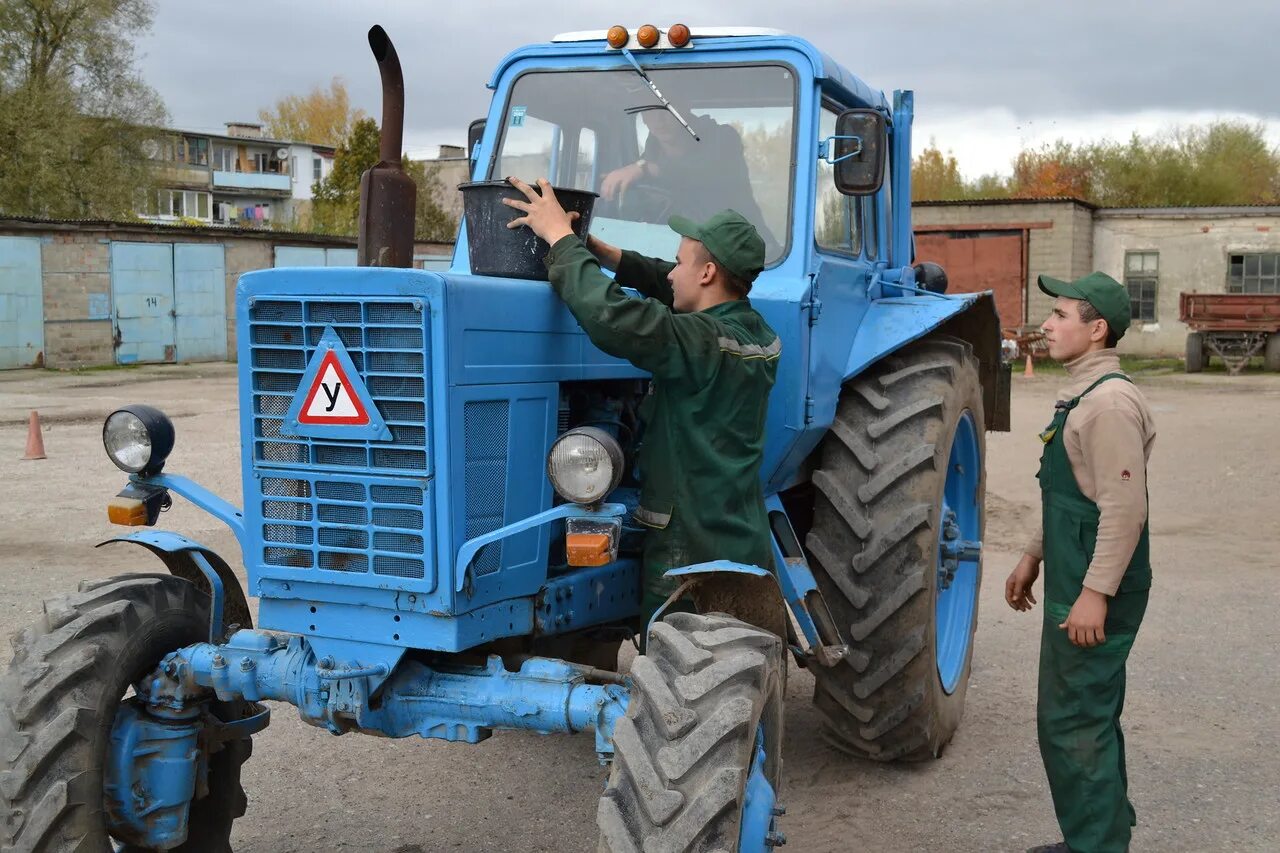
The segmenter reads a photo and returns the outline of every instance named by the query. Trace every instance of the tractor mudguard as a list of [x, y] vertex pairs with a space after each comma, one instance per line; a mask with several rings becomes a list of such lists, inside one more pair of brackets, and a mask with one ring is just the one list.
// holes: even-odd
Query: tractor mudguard
[[901, 296], [874, 300], [870, 305], [852, 345], [844, 373], [845, 381], [858, 375], [875, 362], [913, 341], [935, 332], [963, 340], [971, 346], [978, 360], [987, 430], [1007, 432], [1010, 428], [1010, 415], [1008, 371], [1002, 363], [1000, 351], [1001, 337], [1000, 325], [992, 293], [985, 292], [976, 294]]
[[[669, 570], [663, 576], [675, 579], [683, 587], [687, 585], [699, 613], [715, 612], [728, 614], [742, 621], [786, 639], [786, 605], [777, 580], [771, 572], [756, 566], [720, 560]], [[653, 620], [659, 619], [665, 607], [654, 615]]]
[[96, 547], [118, 542], [126, 542], [142, 546], [153, 553], [161, 560], [172, 575], [188, 581], [212, 597], [216, 597], [216, 592], [195, 559], [197, 554], [203, 557], [221, 580], [223, 600], [221, 609], [214, 601], [214, 613], [221, 611], [223, 625], [235, 625], [243, 629], [250, 629], [253, 625], [252, 616], [244, 590], [233, 570], [216, 552], [193, 540], [169, 531], [148, 530], [100, 542]]

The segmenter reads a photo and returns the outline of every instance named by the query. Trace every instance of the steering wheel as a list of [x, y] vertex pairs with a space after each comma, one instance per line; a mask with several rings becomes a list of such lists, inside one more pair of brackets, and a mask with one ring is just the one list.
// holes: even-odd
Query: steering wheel
[[674, 197], [669, 189], [648, 181], [636, 181], [628, 186], [625, 190], [612, 200], [600, 199], [595, 207], [595, 214], [603, 216], [637, 222], [665, 224], [673, 212]]

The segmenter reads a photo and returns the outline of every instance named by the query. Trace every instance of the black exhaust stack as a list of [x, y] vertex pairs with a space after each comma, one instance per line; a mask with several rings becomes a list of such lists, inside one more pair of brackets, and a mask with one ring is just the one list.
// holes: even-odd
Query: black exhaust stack
[[380, 161], [361, 176], [358, 236], [358, 264], [362, 266], [411, 268], [413, 264], [415, 222], [416, 186], [401, 164], [404, 110], [404, 80], [397, 52], [383, 28], [376, 25], [368, 32], [369, 43], [380, 70], [382, 85], [383, 114], [380, 135]]

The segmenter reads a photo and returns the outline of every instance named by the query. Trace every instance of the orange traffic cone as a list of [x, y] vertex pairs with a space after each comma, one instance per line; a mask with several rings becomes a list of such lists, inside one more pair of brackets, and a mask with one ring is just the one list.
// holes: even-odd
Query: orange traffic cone
[[1033, 377], [1034, 375], [1033, 361], [1031, 355], [1027, 354], [1025, 360], [1024, 377]]
[[46, 458], [38, 412], [34, 410], [30, 412], [28, 435], [24, 460], [37, 460]]

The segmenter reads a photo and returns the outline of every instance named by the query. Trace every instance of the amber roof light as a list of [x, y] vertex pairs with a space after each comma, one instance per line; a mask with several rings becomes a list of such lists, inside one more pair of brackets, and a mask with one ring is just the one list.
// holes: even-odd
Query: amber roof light
[[608, 30], [607, 37], [607, 41], [611, 48], [619, 49], [625, 46], [629, 40], [629, 34], [627, 29], [620, 25], [614, 25]]
[[680, 48], [686, 46], [689, 42], [691, 35], [689, 28], [683, 24], [675, 24], [668, 29], [667, 36], [669, 43], [674, 47]]
[[637, 41], [642, 48], [654, 48], [658, 43], [660, 36], [659, 30], [655, 26], [646, 24], [640, 27], [637, 33]]

